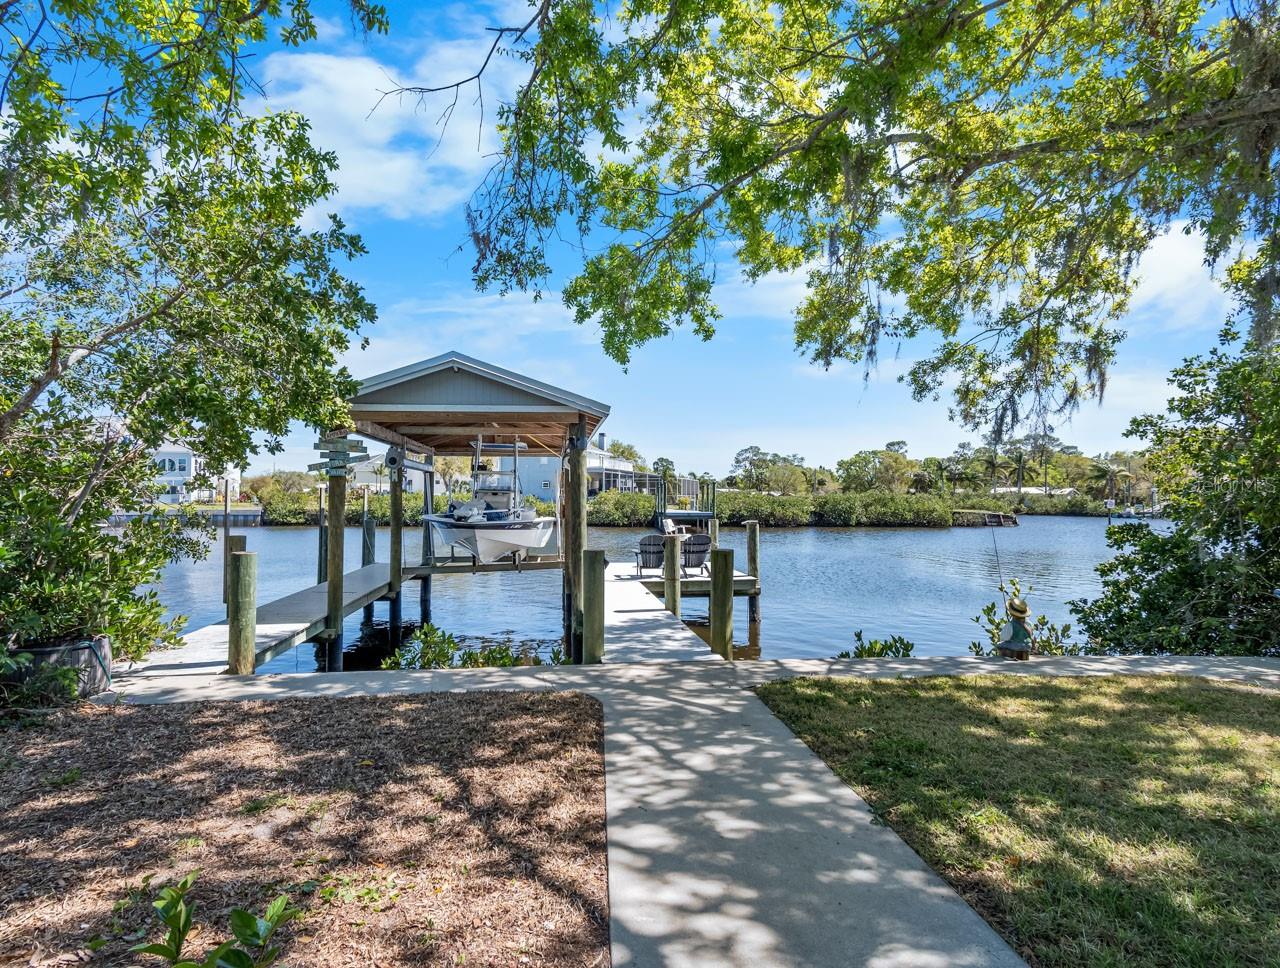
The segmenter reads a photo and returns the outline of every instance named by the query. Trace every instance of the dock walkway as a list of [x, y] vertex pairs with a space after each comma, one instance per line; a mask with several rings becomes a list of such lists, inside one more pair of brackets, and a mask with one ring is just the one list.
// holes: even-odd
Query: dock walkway
[[[665, 608], [661, 600], [662, 580], [650, 572], [638, 577], [632, 564], [614, 562], [606, 568], [605, 607], [605, 662], [616, 663], [680, 660], [718, 660], [701, 638]], [[255, 646], [258, 666], [319, 635], [325, 627], [328, 585], [322, 582], [257, 607]], [[224, 620], [186, 633], [179, 648], [155, 653], [149, 661], [120, 675], [126, 681], [142, 676], [207, 675], [223, 672], [228, 662], [228, 626]], [[374, 563], [343, 575], [344, 617], [390, 594], [389, 564]], [[405, 566], [404, 581], [411, 581], [425, 574], [509, 569], [456, 563], [432, 567]], [[682, 597], [705, 597], [709, 592], [709, 578], [696, 575], [681, 580]], [[735, 596], [759, 592], [759, 580], [735, 571]], [[531, 570], [560, 566], [559, 561], [524, 563], [523, 568]]]
[[605, 664], [674, 660], [720, 660], [699, 637], [665, 607], [662, 601], [646, 588], [647, 580], [636, 574], [634, 565], [614, 561], [605, 567]]
[[[258, 665], [280, 654], [317, 636], [325, 627], [328, 587], [327, 582], [314, 585], [258, 607], [255, 640]], [[176, 649], [154, 653], [147, 663], [124, 674], [126, 679], [138, 676], [207, 675], [219, 673], [226, 669], [228, 661], [228, 627], [225, 621], [197, 629], [183, 636], [183, 645]], [[388, 563], [375, 563], [345, 574], [343, 580], [344, 617], [389, 594], [390, 570]]]

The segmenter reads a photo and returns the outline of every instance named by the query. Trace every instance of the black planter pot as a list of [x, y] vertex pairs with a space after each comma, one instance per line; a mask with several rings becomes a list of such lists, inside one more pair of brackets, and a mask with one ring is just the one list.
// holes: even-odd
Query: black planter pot
[[92, 696], [111, 688], [112, 655], [109, 636], [102, 636], [45, 647], [30, 647], [19, 650], [32, 656], [32, 662], [19, 672], [17, 677], [19, 681], [25, 681], [36, 675], [41, 667], [48, 666], [72, 668], [77, 670], [79, 696], [84, 697]]

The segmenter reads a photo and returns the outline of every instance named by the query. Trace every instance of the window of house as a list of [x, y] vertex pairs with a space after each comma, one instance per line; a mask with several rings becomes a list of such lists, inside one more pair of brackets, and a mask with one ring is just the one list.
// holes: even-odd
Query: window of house
[[549, 490], [551, 486], [550, 481], [544, 480], [541, 485], [543, 490]]
[[188, 464], [187, 458], [183, 457], [178, 459], [177, 464], [177, 470], [182, 473], [186, 473]]

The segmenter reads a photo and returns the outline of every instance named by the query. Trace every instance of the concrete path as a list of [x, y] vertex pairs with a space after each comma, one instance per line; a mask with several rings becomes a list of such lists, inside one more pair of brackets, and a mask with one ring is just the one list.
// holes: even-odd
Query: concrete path
[[1062, 658], [1020, 663], [960, 657], [899, 660], [803, 660], [627, 663], [602, 666], [407, 672], [156, 678], [137, 683], [126, 696], [133, 703], [385, 694], [464, 689], [575, 689], [598, 697], [604, 706], [609, 881], [614, 966], [860, 966], [929, 968], [1022, 965], [1015, 953], [889, 828], [875, 825], [867, 805], [788, 731], [748, 690], [763, 681], [800, 675], [854, 675], [885, 677], [1002, 672], [1021, 675], [1169, 674], [1206, 676], [1280, 688], [1280, 660], [1189, 658]]
[[609, 563], [605, 572], [605, 663], [706, 660], [723, 661], [687, 626], [667, 609], [660, 599], [648, 591], [633, 565], [622, 563]]

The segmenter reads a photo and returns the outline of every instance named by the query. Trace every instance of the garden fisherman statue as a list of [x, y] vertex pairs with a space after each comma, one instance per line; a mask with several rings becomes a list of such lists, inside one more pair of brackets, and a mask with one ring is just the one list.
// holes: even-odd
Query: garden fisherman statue
[[1027, 619], [1029, 615], [1029, 607], [1021, 597], [1011, 597], [1005, 605], [1010, 618], [1001, 629], [1001, 638], [997, 646], [997, 653], [1003, 657], [1018, 660], [1028, 660], [1034, 640]]

